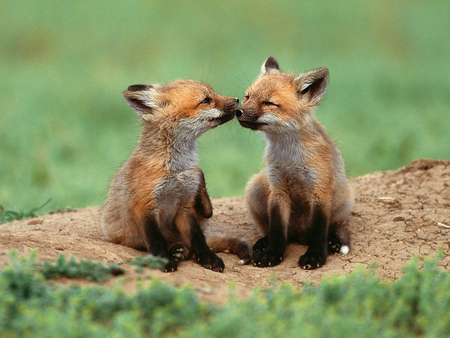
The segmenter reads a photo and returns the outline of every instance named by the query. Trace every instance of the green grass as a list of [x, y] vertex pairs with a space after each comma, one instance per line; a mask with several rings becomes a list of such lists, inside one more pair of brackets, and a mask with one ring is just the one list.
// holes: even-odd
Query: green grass
[[167, 259], [159, 257], [156, 257], [152, 255], [147, 255], [143, 256], [137, 256], [127, 263], [130, 264], [135, 270], [139, 272], [143, 272], [145, 267], [146, 268], [161, 269], [168, 263]]
[[77, 261], [75, 257], [71, 257], [68, 261], [64, 255], [60, 255], [56, 263], [53, 263], [46, 261], [40, 267], [40, 272], [46, 279], [53, 278], [67, 277], [70, 278], [85, 278], [89, 280], [100, 282], [104, 281], [111, 275], [120, 275], [125, 273], [125, 270], [116, 264], [111, 264], [105, 267], [102, 263], [94, 262], [91, 260], [81, 260]]
[[5, 209], [1, 204], [0, 207], [0, 224], [11, 221], [16, 220], [24, 219], [25, 218], [36, 217], [36, 213], [51, 201], [51, 199], [49, 199], [39, 206], [32, 209], [28, 211], [21, 210], [17, 211], [11, 210], [5, 210]]
[[358, 270], [346, 276], [325, 278], [318, 286], [306, 285], [300, 292], [289, 285], [276, 286], [272, 288], [255, 290], [252, 296], [244, 300], [236, 298], [230, 288], [230, 298], [224, 305], [218, 306], [202, 303], [190, 288], [176, 289], [158, 280], [152, 280], [146, 288], [140, 284], [135, 294], [127, 294], [119, 283], [113, 288], [98, 286], [78, 287], [59, 287], [52, 283], [47, 283], [44, 275], [37, 269], [34, 258], [22, 259], [13, 256], [8, 265], [0, 271], [0, 335], [10, 337], [220, 337], [345, 337], [385, 338], [390, 337], [448, 337], [450, 333], [448, 310], [450, 306], [450, 275], [438, 268], [439, 259], [412, 260], [404, 269], [403, 275], [397, 281], [381, 281], [372, 270]]
[[[274, 55], [285, 71], [300, 72], [323, 66], [330, 68], [331, 82], [326, 96], [316, 115], [339, 145], [345, 159], [348, 173], [352, 177], [377, 170], [395, 169], [421, 157], [447, 159], [450, 152], [450, 140], [448, 135], [450, 98], [449, 63], [450, 48], [448, 16], [450, 3], [442, 1], [420, 2], [400, 1], [396, 2], [378, 1], [297, 2], [245, 1], [210, 2], [195, 0], [187, 2], [163, 1], [86, 1], [68, 2], [23, 0], [19, 2], [4, 2], [0, 14], [0, 177], [0, 204], [9, 210], [30, 210], [41, 201], [52, 199], [43, 212], [67, 205], [79, 208], [103, 203], [109, 183], [121, 163], [126, 160], [138, 140], [140, 125], [137, 117], [126, 105], [120, 93], [129, 85], [139, 83], [164, 83], [180, 78], [193, 78], [210, 84], [218, 93], [242, 98], [245, 89], [258, 75], [260, 66], [267, 56]], [[216, 196], [242, 195], [247, 180], [260, 169], [263, 144], [262, 137], [232, 122], [200, 137], [199, 154], [210, 194]]]

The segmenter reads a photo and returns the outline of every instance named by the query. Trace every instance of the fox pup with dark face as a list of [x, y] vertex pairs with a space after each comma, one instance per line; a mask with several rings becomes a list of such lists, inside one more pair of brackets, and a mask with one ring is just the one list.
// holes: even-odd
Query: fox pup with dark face
[[346, 177], [342, 158], [335, 144], [315, 118], [314, 113], [325, 93], [328, 83], [328, 69], [322, 68], [299, 75], [291, 75], [283, 73], [275, 59], [270, 57], [263, 63], [261, 76], [246, 91], [243, 103], [236, 113], [237, 119], [243, 127], [261, 131], [267, 142], [265, 153], [266, 168], [251, 179], [246, 188], [246, 199], [251, 216], [266, 236], [256, 242], [253, 247], [254, 265], [264, 267], [278, 265], [283, 259], [287, 242], [294, 241], [308, 246], [306, 253], [299, 258], [299, 265], [305, 269], [315, 269], [325, 264], [328, 253], [340, 252], [346, 255], [350, 248], [350, 235], [345, 225], [353, 204], [352, 193]]
[[225, 264], [207, 245], [201, 226], [212, 214], [212, 205], [206, 189], [204, 175], [197, 163], [196, 148], [196, 139], [205, 132], [234, 118], [239, 100], [235, 98], [219, 95], [209, 86], [192, 80], [181, 80], [164, 85], [132, 85], [122, 93], [127, 103], [141, 118], [143, 122], [142, 134], [138, 145], [127, 162], [122, 166], [111, 184], [106, 202], [103, 208], [104, 229], [113, 242], [149, 252], [153, 255], [169, 259], [164, 271], [176, 271], [179, 260], [188, 259], [194, 254], [198, 263], [206, 268], [222, 272]]

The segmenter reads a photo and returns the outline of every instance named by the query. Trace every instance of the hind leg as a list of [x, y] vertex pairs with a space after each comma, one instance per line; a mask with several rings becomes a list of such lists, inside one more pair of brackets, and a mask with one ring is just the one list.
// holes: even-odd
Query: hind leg
[[337, 201], [342, 201], [339, 203], [335, 203], [335, 206], [332, 211], [331, 216], [331, 223], [329, 231], [328, 244], [329, 254], [340, 253], [344, 255], [348, 254], [350, 247], [350, 234], [348, 229], [346, 226], [349, 215], [354, 205], [354, 200], [351, 188], [347, 185], [339, 195], [337, 195]]
[[331, 254], [336, 254], [340, 252], [341, 246], [341, 242], [338, 236], [333, 232], [329, 234], [328, 239], [328, 253]]
[[328, 250], [329, 254], [335, 254], [340, 253], [346, 256], [350, 250], [350, 235], [349, 231], [343, 224], [339, 223], [334, 223], [336, 224], [331, 225], [329, 234], [328, 239]]

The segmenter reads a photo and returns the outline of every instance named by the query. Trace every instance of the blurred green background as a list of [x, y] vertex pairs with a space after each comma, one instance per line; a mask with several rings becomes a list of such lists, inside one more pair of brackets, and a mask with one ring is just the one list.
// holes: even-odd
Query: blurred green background
[[[215, 1], [48, 1], [16, 1], [2, 1], [0, 15], [0, 204], [11, 209], [29, 209], [53, 198], [42, 212], [69, 205], [78, 208], [103, 203], [110, 182], [118, 168], [128, 157], [137, 142], [140, 131], [140, 120], [126, 105], [120, 93], [129, 85], [140, 83], [164, 83], [181, 78], [191, 78], [210, 84], [220, 94], [242, 98], [245, 90], [257, 76], [266, 57], [273, 55], [285, 71], [298, 73], [326, 65], [330, 71], [330, 83], [327, 94], [316, 115], [339, 146], [344, 157], [348, 174], [352, 177], [378, 170], [395, 169], [421, 157], [441, 159], [450, 158], [450, 127], [450, 2], [446, 1]], [[209, 192], [213, 197], [242, 195], [247, 179], [260, 169], [264, 143], [261, 136], [232, 122], [203, 135], [199, 142], [200, 164], [205, 173]]]

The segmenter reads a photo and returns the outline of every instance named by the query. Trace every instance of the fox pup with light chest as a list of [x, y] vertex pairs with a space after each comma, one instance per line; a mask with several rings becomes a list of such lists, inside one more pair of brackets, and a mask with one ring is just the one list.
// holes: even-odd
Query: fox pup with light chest
[[251, 179], [246, 188], [246, 200], [251, 216], [266, 236], [256, 242], [253, 247], [254, 265], [262, 267], [278, 265], [283, 259], [287, 242], [294, 241], [308, 246], [306, 253], [301, 256], [298, 263], [303, 269], [315, 269], [325, 264], [328, 253], [340, 253], [347, 254], [350, 248], [350, 236], [345, 224], [354, 203], [351, 190], [346, 177], [342, 158], [335, 144], [315, 118], [314, 113], [325, 93], [328, 83], [328, 69], [322, 68], [299, 75], [291, 75], [283, 73], [275, 59], [270, 56], [263, 65], [261, 75], [246, 91], [243, 103], [236, 113], [237, 119], [243, 127], [261, 131], [267, 142], [265, 153], [266, 168]]
[[207, 245], [201, 226], [212, 214], [212, 205], [206, 189], [203, 172], [197, 165], [198, 159], [195, 152], [197, 138], [208, 130], [216, 127], [234, 118], [239, 100], [235, 98], [219, 95], [209, 86], [193, 80], [181, 80], [164, 85], [132, 85], [122, 93], [128, 105], [141, 117], [143, 124], [141, 137], [138, 145], [128, 160], [121, 168], [111, 184], [106, 202], [103, 208], [103, 222], [105, 231], [112, 241], [168, 259], [168, 264], [164, 267], [165, 272], [175, 271], [180, 260], [189, 259], [193, 253], [198, 263], [206, 268], [222, 272], [225, 264]]

